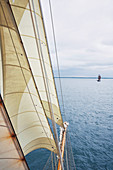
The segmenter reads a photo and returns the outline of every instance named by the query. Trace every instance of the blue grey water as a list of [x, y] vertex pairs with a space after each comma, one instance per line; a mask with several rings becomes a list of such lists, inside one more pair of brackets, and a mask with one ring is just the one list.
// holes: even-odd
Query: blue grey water
[[[100, 82], [98, 82], [94, 79], [83, 79], [61, 78], [64, 100], [65, 110], [66, 114], [66, 118], [69, 123], [69, 128], [72, 147], [76, 166], [76, 170], [113, 170], [113, 79], [104, 79]], [[37, 150], [31, 153], [26, 157], [31, 170], [40, 170], [42, 169], [50, 154], [50, 152], [43, 149]], [[60, 92], [58, 89], [58, 91], [60, 101]], [[56, 83], [58, 84], [58, 79], [56, 79]]]

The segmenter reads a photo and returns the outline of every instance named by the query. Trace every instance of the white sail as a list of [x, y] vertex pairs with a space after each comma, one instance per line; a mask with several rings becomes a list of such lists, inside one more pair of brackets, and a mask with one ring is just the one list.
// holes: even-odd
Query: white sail
[[[56, 145], [49, 125], [43, 109], [37, 89], [29, 66], [23, 46], [20, 38], [18, 32], [12, 12], [9, 3], [7, 3], [7, 0], [0, 0], [0, 32], [1, 44], [2, 54], [3, 76], [3, 94], [4, 100], [6, 107], [14, 128], [17, 136], [21, 145], [23, 151], [25, 155], [32, 151], [33, 150], [40, 148], [45, 148], [54, 152], [57, 153]], [[18, 14], [22, 16], [22, 12], [20, 12], [17, 8]], [[19, 0], [18, 3], [23, 1], [24, 0]], [[24, 10], [24, 8], [21, 9]]]
[[[51, 119], [51, 115], [50, 114], [51, 110], [48, 104], [48, 103], [51, 104], [52, 110], [53, 114], [54, 112], [54, 117], [55, 121], [58, 125], [63, 126], [63, 123], [61, 115], [56, 91], [55, 86], [50, 59], [49, 53], [48, 50], [47, 41], [45, 36], [45, 32], [43, 22], [39, 1], [37, 0], [27, 0], [29, 1], [18, 0], [12, 1], [14, 0], [10, 0], [11, 5], [13, 13], [15, 17], [17, 24], [19, 28], [19, 32], [20, 32], [23, 44], [25, 48], [30, 65], [34, 76], [43, 105], [44, 106], [47, 117]], [[38, 31], [37, 29], [38, 26]]]
[[0, 95], [0, 168], [1, 170], [5, 169], [12, 170], [18, 169], [19, 170], [27, 170], [28, 168], [21, 150], [17, 140], [15, 136], [14, 137], [14, 132], [12, 128], [11, 124], [9, 120], [5, 109]]

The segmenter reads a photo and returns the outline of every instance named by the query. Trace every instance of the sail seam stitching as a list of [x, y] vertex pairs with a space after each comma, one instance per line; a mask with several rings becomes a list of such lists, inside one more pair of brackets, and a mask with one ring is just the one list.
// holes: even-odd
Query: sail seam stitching
[[[36, 111], [37, 115], [39, 118], [43, 128], [47, 137], [47, 138], [51, 144], [51, 141], [50, 141], [45, 129], [46, 128], [44, 128], [39, 115], [38, 116], [38, 112], [36, 108], [33, 100], [31, 94], [30, 94], [32, 102]], [[14, 42], [11, 34], [10, 30], [9, 28], [9, 33], [11, 37], [12, 43], [15, 50], [15, 52], [17, 56], [18, 61], [20, 65], [21, 66], [21, 65], [18, 55]], [[25, 76], [23, 71], [21, 67], [21, 69], [22, 73], [24, 78], [24, 80], [26, 84], [26, 86], [29, 92], [30, 92], [29, 88], [27, 84]], [[8, 23], [3, 9], [4, 16], [7, 24], [8, 26]], [[9, 5], [10, 5], [10, 4], [9, 3]], [[18, 30], [18, 29], [17, 28], [17, 30]], [[29, 66], [29, 63], [28, 64]], [[38, 91], [37, 92], [38, 94]]]
[[[28, 57], [29, 59], [40, 60], [41, 60], [41, 59], [33, 57]], [[50, 66], [48, 62], [44, 61], [46, 64]]]
[[[12, 118], [16, 116], [16, 115], [20, 116], [18, 115], [30, 112], [36, 112], [34, 111], [27, 111], [25, 112], [21, 112], [12, 116], [9, 117]], [[56, 118], [61, 118], [55, 113], [54, 114], [58, 117]], [[46, 109], [45, 109], [48, 113], [50, 111]], [[44, 115], [40, 112], [37, 112], [42, 115]], [[42, 122], [44, 122], [43, 120]]]
[[25, 70], [29, 72], [31, 71], [26, 68], [21, 66], [9, 64], [3, 64], [3, 66], [8, 66], [20, 68]]
[[[23, 130], [17, 133], [19, 134], [16, 135], [19, 135], [25, 131], [34, 127], [38, 127], [37, 126], [41, 127], [41, 125], [36, 125], [28, 127]], [[48, 127], [44, 126], [44, 128], [49, 129]], [[44, 122], [44, 121], [43, 120], [43, 122]], [[43, 132], [42, 131], [42, 133], [43, 133]]]
[[[20, 6], [11, 4], [12, 7], [20, 8], [21, 10], [21, 8], [24, 9], [28, 11], [30, 11], [30, 9]], [[41, 19], [41, 15], [36, 12], [36, 13]], [[32, 10], [33, 14], [35, 11]]]
[[16, 32], [17, 32], [15, 29], [9, 26], [5, 26], [7, 25], [0, 24], [0, 27], [3, 27], [8, 28]]
[[[31, 10], [31, 3], [30, 3], [30, 0], [29, 0], [30, 14], [31, 14], [32, 23], [33, 23], [34, 34], [35, 34], [35, 37], [38, 37], [36, 36], [36, 30], [35, 30], [34, 20], [33, 20], [33, 15]], [[38, 47], [38, 42], [37, 42], [37, 39], [35, 38], [36, 41], [36, 44], [37, 44], [37, 50], [38, 50], [39, 56], [40, 58], [39, 47]], [[44, 74], [42, 69], [42, 73], [44, 78]], [[41, 68], [42, 68], [42, 65], [41, 62], [40, 62]], [[32, 1], [32, 4], [34, 9], [33, 1]], [[35, 17], [35, 13], [34, 13], [34, 17]], [[42, 105], [44, 104], [42, 103]], [[52, 129], [50, 128], [50, 130]], [[42, 61], [40, 60], [40, 61]], [[45, 80], [44, 81], [45, 82]], [[43, 107], [44, 108], [44, 106]], [[49, 124], [49, 122], [48, 123]], [[51, 134], [52, 135], [52, 133]], [[35, 18], [36, 19], [36, 18]], [[40, 39], [40, 38], [39, 38]], [[40, 41], [39, 41], [40, 42]], [[44, 109], [45, 110], [45, 109]], [[52, 132], [52, 131], [51, 131]], [[56, 143], [55, 143], [56, 144]]]
[[[61, 157], [61, 153], [58, 141], [58, 136], [55, 122], [54, 118], [53, 109], [51, 104], [50, 102], [49, 104], [49, 108], [52, 122], [54, 134], [55, 135], [56, 145], [58, 152], [59, 157], [60, 155], [60, 160], [62, 159]], [[36, 39], [37, 49], [39, 53], [39, 49], [40, 46], [40, 53], [38, 54], [41, 54], [38, 56], [42, 58], [42, 61], [43, 63], [40, 62], [41, 67], [43, 76], [44, 78], [44, 72], [47, 78], [47, 76], [46, 69], [44, 64], [43, 57], [42, 49], [40, 41], [39, 42], [39, 48], [38, 46], [38, 44], [37, 39]], [[34, 20], [33, 19], [32, 13], [30, 10], [33, 25], [35, 36], [36, 38], [36, 32], [37, 29], [37, 33], [40, 40], [39, 29], [38, 31], [38, 26], [35, 13], [34, 14], [35, 21], [36, 25], [36, 30], [35, 30]], [[49, 92], [48, 81], [44, 79], [44, 83], [46, 91], [46, 92], [48, 103], [50, 99], [50, 101], [51, 103], [51, 98]], [[35, 11], [35, 9], [33, 0], [32, 1], [33, 10]], [[29, 6], [31, 10], [30, 0], [29, 1]]]
[[[28, 37], [30, 38], [35, 39], [35, 37], [33, 36], [22, 34], [20, 34], [21, 36], [29, 38]], [[43, 43], [46, 47], [46, 43], [42, 40], [38, 38], [36, 38], [38, 40], [42, 42], [42, 45]]]

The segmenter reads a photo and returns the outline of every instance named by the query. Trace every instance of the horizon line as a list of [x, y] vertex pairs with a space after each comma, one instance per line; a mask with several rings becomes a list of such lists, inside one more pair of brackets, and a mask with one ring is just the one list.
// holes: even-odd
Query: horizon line
[[[86, 76], [87, 77], [83, 76], [64, 76], [58, 77], [54, 76], [54, 78], [76, 78], [81, 79], [79, 78], [84, 79], [97, 79], [99, 77], [94, 77], [88, 76], [90, 77]], [[100, 79], [113, 79], [113, 77], [103, 77]]]

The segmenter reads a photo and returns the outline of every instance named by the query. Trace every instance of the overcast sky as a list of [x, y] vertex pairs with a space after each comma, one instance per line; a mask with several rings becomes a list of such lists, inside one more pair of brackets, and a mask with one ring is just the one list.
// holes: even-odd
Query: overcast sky
[[[96, 76], [100, 73], [103, 77], [105, 76], [109, 77], [113, 77], [113, 0], [55, 0], [51, 0], [54, 23], [58, 53], [61, 76]], [[51, 26], [49, 8], [48, 4], [49, 0], [42, 0], [42, 4], [44, 17], [45, 21], [46, 29], [48, 37], [54, 70], [56, 70], [55, 59], [55, 54], [53, 44], [53, 40]]]

